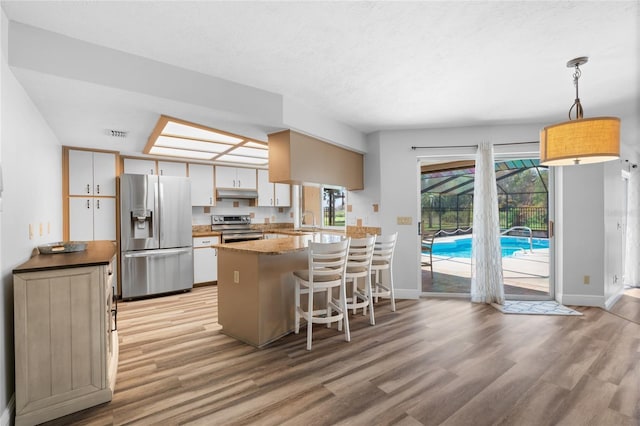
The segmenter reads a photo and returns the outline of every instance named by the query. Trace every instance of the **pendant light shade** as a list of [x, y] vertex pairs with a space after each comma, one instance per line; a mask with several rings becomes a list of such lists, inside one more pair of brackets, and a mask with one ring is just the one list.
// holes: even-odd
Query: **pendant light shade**
[[613, 117], [596, 117], [592, 118], [573, 120], [545, 127], [540, 133], [540, 164], [551, 166], [559, 166], [579, 164], [585, 164], [608, 161], [619, 158], [620, 150], [620, 119]]
[[[540, 164], [550, 166], [557, 166], [585, 164], [609, 161], [619, 158], [620, 150], [620, 118], [606, 117], [583, 118], [583, 111], [578, 92], [578, 81], [581, 75], [579, 66], [584, 64], [588, 61], [588, 57], [578, 57], [567, 62], [567, 67], [575, 67], [573, 77], [576, 93], [575, 100], [569, 111], [569, 121], [547, 126], [540, 133]], [[572, 111], [575, 111], [575, 120], [571, 117]]]

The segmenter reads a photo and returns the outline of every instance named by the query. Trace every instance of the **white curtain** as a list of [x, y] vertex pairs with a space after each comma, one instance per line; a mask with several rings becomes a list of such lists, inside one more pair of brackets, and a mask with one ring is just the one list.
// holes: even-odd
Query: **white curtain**
[[473, 207], [472, 265], [471, 277], [471, 301], [477, 303], [504, 303], [504, 293], [500, 236], [497, 190], [494, 161], [493, 146], [489, 143], [484, 142], [479, 145], [475, 162], [475, 173]]
[[627, 192], [627, 227], [625, 247], [625, 261], [624, 284], [635, 287], [640, 287], [640, 171], [636, 168], [630, 170]]

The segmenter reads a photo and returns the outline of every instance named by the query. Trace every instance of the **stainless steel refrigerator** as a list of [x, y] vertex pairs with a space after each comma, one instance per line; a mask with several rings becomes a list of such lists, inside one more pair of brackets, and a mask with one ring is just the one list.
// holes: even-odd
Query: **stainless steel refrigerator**
[[182, 177], [124, 174], [119, 177], [120, 199], [120, 220], [122, 280], [122, 297], [126, 299], [191, 289], [193, 285], [193, 265], [190, 179]]

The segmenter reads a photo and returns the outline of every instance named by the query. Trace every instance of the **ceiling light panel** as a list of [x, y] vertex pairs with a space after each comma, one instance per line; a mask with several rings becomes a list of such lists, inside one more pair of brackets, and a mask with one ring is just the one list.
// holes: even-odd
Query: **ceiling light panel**
[[230, 149], [232, 145], [210, 142], [200, 141], [196, 140], [165, 136], [160, 136], [156, 141], [155, 146], [167, 147], [187, 150], [208, 152], [213, 153], [220, 153]]
[[153, 146], [149, 151], [149, 154], [170, 156], [208, 160], [212, 159], [213, 153], [198, 151], [191, 151], [187, 150], [164, 147]]
[[268, 150], [268, 145], [265, 143], [261, 143], [249, 141], [242, 146], [246, 147], [255, 148], [259, 149]]
[[245, 145], [240, 147], [235, 148], [230, 154], [237, 155], [253, 157], [259, 158], [268, 159], [268, 151], [263, 149], [249, 148]]
[[185, 138], [191, 138], [201, 140], [230, 143], [228, 144], [236, 144], [245, 140], [241, 138], [234, 137], [208, 130], [203, 129], [171, 121], [168, 121], [161, 133], [163, 135], [173, 135]]
[[235, 155], [227, 154], [216, 158], [215, 160], [218, 161], [228, 162], [235, 163], [241, 163], [257, 165], [265, 165], [268, 163], [267, 159], [263, 158], [247, 157]]

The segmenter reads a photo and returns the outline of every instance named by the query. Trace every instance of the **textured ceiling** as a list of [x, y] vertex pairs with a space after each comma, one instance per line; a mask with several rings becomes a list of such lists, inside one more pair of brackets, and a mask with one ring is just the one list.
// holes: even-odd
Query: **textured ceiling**
[[582, 68], [581, 94], [586, 116], [638, 114], [640, 56], [638, 1], [486, 2], [193, 2], [20, 2], [2, 1], [7, 18], [96, 44], [284, 95], [366, 133], [374, 130], [553, 121], [564, 121], [574, 95], [570, 69], [564, 67], [567, 60], [579, 56], [589, 56], [591, 61]]

